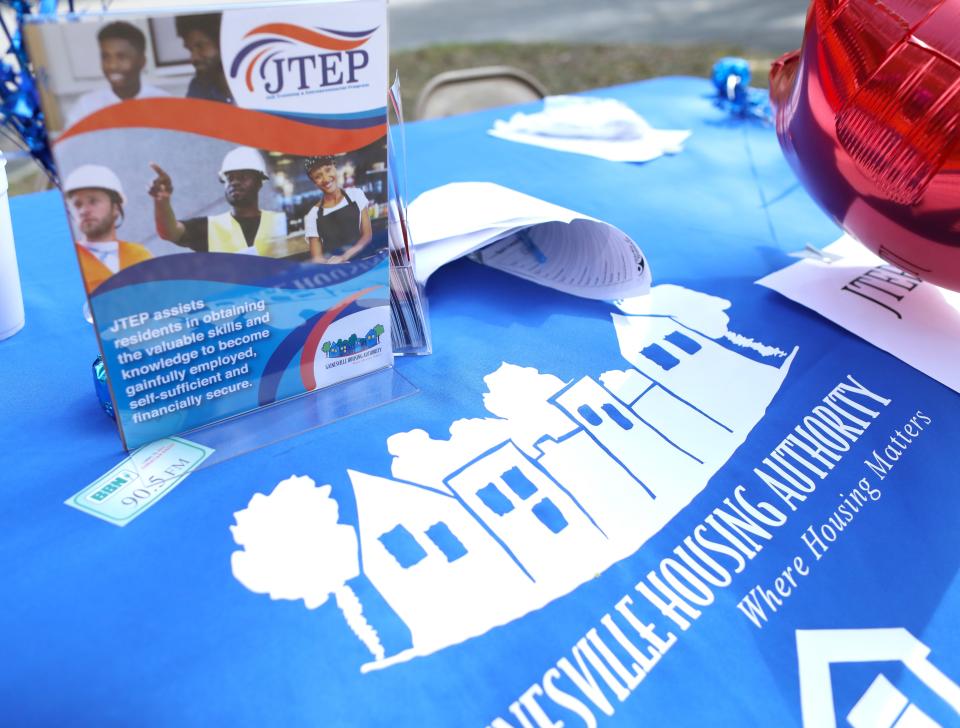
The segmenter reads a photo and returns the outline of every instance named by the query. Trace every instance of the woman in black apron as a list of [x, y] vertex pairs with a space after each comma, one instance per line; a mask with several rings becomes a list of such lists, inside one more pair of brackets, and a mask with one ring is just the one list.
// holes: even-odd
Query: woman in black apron
[[339, 182], [339, 171], [333, 156], [308, 158], [305, 162], [306, 173], [323, 193], [323, 197], [308, 213], [304, 223], [305, 233], [314, 262], [339, 263], [347, 262], [362, 251], [372, 239], [371, 221], [367, 212], [367, 198], [361, 190], [353, 188], [348, 190], [341, 189]]

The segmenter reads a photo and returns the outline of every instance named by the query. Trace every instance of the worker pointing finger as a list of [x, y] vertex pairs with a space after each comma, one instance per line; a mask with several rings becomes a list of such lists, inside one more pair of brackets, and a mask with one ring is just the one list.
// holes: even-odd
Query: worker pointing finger
[[154, 199], [158, 199], [164, 196], [169, 198], [173, 191], [172, 181], [168, 173], [163, 170], [158, 164], [151, 162], [149, 167], [154, 171], [156, 176], [152, 182], [148, 192]]
[[151, 164], [155, 177], [149, 191], [154, 200], [157, 233], [164, 239], [197, 252], [242, 252], [274, 257], [289, 255], [287, 244], [287, 219], [283, 212], [261, 210], [259, 206], [259, 194], [263, 184], [268, 178], [266, 166], [260, 152], [250, 147], [237, 147], [227, 153], [223, 159], [218, 175], [224, 189], [224, 197], [231, 209], [221, 214], [180, 220], [176, 217], [171, 202], [173, 186], [170, 176], [156, 163]]

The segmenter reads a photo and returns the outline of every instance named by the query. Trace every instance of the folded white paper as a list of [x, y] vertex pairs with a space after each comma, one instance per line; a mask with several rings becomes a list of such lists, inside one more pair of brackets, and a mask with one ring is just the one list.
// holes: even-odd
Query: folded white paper
[[555, 150], [583, 154], [613, 161], [630, 162], [646, 162], [668, 153], [682, 152], [682, 144], [691, 134], [687, 130], [656, 130], [642, 117], [620, 100], [572, 96], [559, 96], [545, 98], [543, 110], [532, 114], [516, 113], [507, 121], [497, 120], [489, 133], [493, 136], [511, 141], [539, 146]]
[[809, 258], [760, 279], [757, 283], [774, 290], [811, 309], [960, 393], [960, 294], [937, 287], [888, 264], [847, 235], [823, 249], [834, 262], [826, 262]]
[[604, 222], [493, 183], [467, 182], [446, 185], [425, 192], [409, 205], [408, 217], [415, 248], [416, 278], [422, 283], [445, 263], [469, 255], [484, 264], [567, 293], [597, 300], [614, 300], [646, 295], [650, 286], [650, 268], [638, 246], [623, 232]]

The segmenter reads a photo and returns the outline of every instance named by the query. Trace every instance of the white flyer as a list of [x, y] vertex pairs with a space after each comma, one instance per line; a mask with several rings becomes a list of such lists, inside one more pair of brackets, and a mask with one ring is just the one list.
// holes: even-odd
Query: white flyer
[[756, 281], [811, 309], [956, 391], [960, 389], [960, 294], [923, 282], [914, 275], [890, 265], [847, 235], [823, 249], [827, 260], [808, 258]]

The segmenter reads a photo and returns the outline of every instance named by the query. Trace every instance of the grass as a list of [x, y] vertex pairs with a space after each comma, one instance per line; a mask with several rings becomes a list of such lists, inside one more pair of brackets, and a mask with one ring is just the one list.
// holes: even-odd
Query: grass
[[391, 57], [391, 68], [399, 69], [405, 113], [412, 119], [417, 95], [430, 78], [443, 71], [493, 65], [508, 65], [527, 71], [542, 82], [550, 94], [560, 94], [620, 84], [647, 78], [670, 75], [708, 76], [714, 62], [721, 57], [729, 55], [748, 57], [754, 66], [755, 86], [764, 85], [769, 61], [762, 52], [752, 52], [742, 47], [716, 44], [705, 44], [685, 46], [640, 44], [634, 45], [615, 45], [542, 43], [534, 44], [484, 43], [437, 45], [415, 50], [394, 52]]

